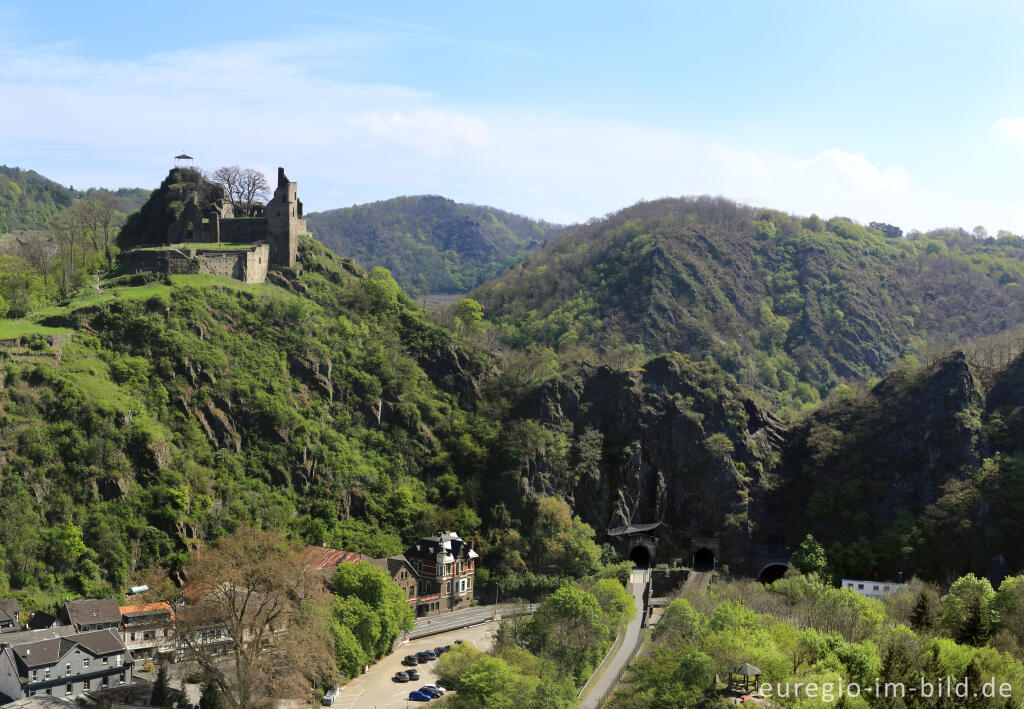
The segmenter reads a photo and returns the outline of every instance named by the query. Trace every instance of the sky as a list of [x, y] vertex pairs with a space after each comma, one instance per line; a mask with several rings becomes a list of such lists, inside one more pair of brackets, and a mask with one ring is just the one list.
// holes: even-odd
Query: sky
[[77, 188], [157, 186], [182, 150], [207, 170], [234, 163], [273, 175], [279, 165], [296, 181], [307, 212], [414, 194], [436, 194], [562, 223], [587, 221], [645, 199], [707, 193], [796, 213], [890, 222], [907, 230], [954, 226], [1024, 231], [1024, 0], [793, 1], [657, 2], [330, 2], [274, 3], [0, 2], [0, 163], [30, 169]]

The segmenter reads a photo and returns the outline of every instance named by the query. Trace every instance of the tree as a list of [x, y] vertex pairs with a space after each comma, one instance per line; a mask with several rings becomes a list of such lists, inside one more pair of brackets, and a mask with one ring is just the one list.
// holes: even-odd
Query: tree
[[33, 236], [20, 243], [20, 256], [43, 278], [45, 291], [49, 291], [49, 276], [57, 256], [57, 250], [53, 243], [38, 236]]
[[531, 651], [553, 659], [563, 674], [575, 676], [604, 642], [605, 634], [601, 621], [602, 609], [594, 595], [574, 585], [564, 585], [540, 604], [532, 620], [529, 645]]
[[270, 186], [264, 174], [251, 168], [243, 169], [236, 165], [218, 168], [211, 176], [211, 180], [223, 188], [232, 205], [236, 217], [247, 217], [252, 215], [253, 207], [257, 201], [266, 201], [270, 195]]
[[1024, 574], [1005, 578], [1000, 585], [995, 600], [995, 608], [998, 614], [998, 619], [1000, 627], [1013, 633], [1019, 643], [1024, 643]]
[[636, 609], [633, 597], [628, 592], [617, 580], [611, 578], [598, 580], [590, 590], [600, 605], [603, 616], [603, 621], [612, 637], [636, 615]]
[[[326, 630], [320, 622], [326, 617], [327, 598], [322, 580], [304, 562], [300, 549], [275, 532], [266, 532], [244, 526], [212, 547], [202, 550], [185, 568], [187, 606], [175, 614], [176, 638], [220, 690], [228, 709], [250, 709], [274, 698], [301, 695], [313, 683], [335, 675]], [[220, 644], [208, 642], [211, 635], [227, 637], [229, 664], [218, 651]]]
[[[335, 607], [336, 619], [351, 628], [353, 633], [361, 643], [366, 642], [369, 646], [363, 646], [368, 655], [378, 659], [391, 650], [401, 631], [411, 631], [414, 617], [405, 595], [384, 569], [365, 562], [341, 564], [335, 572], [331, 582], [332, 592], [341, 598]], [[376, 627], [354, 628], [348, 623], [372, 625], [376, 622]]]
[[208, 675], [203, 685], [199, 705], [200, 709], [228, 709], [226, 705], [220, 689], [216, 681]]
[[910, 618], [912, 628], [917, 631], [928, 631], [934, 626], [937, 615], [937, 603], [933, 594], [927, 589], [922, 589], [919, 594]]
[[808, 534], [792, 557], [791, 562], [802, 574], [816, 573], [821, 579], [829, 579], [829, 566], [828, 559], [823, 546], [810, 534]]
[[968, 574], [957, 579], [950, 587], [948, 593], [940, 599], [941, 624], [944, 631], [959, 642], [965, 642], [971, 644], [981, 644], [990, 636], [995, 617], [994, 604], [996, 594], [988, 580]]
[[168, 679], [168, 671], [166, 663], [160, 663], [156, 680], [154, 684], [150, 699], [151, 706], [160, 707], [169, 706], [171, 699], [170, 689]]
[[470, 298], [465, 298], [458, 302], [455, 311], [455, 319], [459, 330], [466, 335], [473, 335], [482, 330], [483, 308], [479, 302]]

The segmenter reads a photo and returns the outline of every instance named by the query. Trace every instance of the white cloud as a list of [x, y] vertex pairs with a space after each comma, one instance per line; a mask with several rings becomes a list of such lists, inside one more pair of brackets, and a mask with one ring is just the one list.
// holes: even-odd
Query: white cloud
[[[20, 49], [0, 46], [0, 103], [32, 110], [0, 111], [0, 135], [5, 136], [3, 161], [40, 171], [57, 180], [79, 186], [154, 186], [162, 179], [174, 155], [185, 149], [209, 169], [229, 163], [272, 168], [282, 164], [299, 184], [309, 212], [403, 194], [434, 193], [558, 221], [585, 221], [644, 199], [695, 194], [719, 194], [751, 204], [825, 216], [839, 214], [865, 221], [880, 219], [908, 228], [975, 224], [1024, 231], [1024, 210], [1014, 205], [932, 192], [915, 182], [902, 167], [880, 167], [862, 152], [833, 148], [814, 154], [776, 154], [760, 146], [717, 140], [679, 128], [656, 128], [641, 122], [604, 121], [585, 114], [567, 115], [528, 105], [519, 110], [456, 104], [422, 89], [327, 78], [350, 57], [366, 50], [364, 37], [304, 37], [293, 42], [243, 43], [209, 49], [182, 49], [119, 62], [93, 60], [61, 46]], [[995, 135], [1024, 146], [1024, 118], [1003, 118], [992, 124]]]
[[992, 130], [997, 139], [1014, 145], [1017, 147], [1024, 147], [1024, 117], [1004, 117], [996, 120], [992, 125]]
[[849, 153], [839, 148], [831, 148], [806, 161], [796, 161], [791, 168], [795, 179], [814, 189], [827, 192], [846, 193], [882, 193], [886, 192], [905, 193], [911, 185], [905, 170], [898, 167], [890, 167], [883, 171], [870, 162], [862, 152]]

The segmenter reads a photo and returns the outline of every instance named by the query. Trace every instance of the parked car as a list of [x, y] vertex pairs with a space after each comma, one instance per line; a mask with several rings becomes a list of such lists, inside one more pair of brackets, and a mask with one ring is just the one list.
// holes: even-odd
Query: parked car
[[418, 690], [416, 690], [409, 693], [408, 699], [411, 701], [420, 701], [429, 702], [433, 697], [428, 694]]
[[433, 650], [425, 650], [417, 653], [417, 658], [420, 663], [424, 663], [431, 660], [436, 660], [437, 656]]
[[434, 654], [438, 657], [449, 650], [449, 646], [439, 646], [434, 649]]
[[420, 675], [416, 669], [408, 669], [406, 673], [410, 681], [417, 681], [420, 679]]
[[325, 706], [329, 706], [333, 704], [336, 698], [337, 694], [335, 690], [331, 689], [325, 693], [322, 699], [322, 704]]
[[404, 683], [409, 682], [411, 678], [407, 672], [403, 671], [399, 671], [395, 673], [393, 680], [399, 683]]
[[424, 685], [418, 689], [420, 691], [428, 694], [435, 698], [441, 697], [445, 692], [432, 685]]
[[419, 664], [419, 658], [415, 655], [408, 655], [403, 659], [402, 663], [408, 666], [415, 666]]

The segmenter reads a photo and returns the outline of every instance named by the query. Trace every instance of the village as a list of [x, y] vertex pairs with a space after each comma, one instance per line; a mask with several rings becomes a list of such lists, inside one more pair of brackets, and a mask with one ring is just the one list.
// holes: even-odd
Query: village
[[[183, 622], [196, 612], [186, 586], [177, 601], [131, 602], [149, 590], [146, 586], [129, 588], [124, 604], [113, 598], [82, 598], [63, 602], [54, 614], [41, 610], [26, 612], [15, 598], [0, 600], [0, 688], [9, 707], [53, 707], [53, 700], [76, 700], [97, 705], [151, 703], [154, 669], [164, 663], [190, 663], [197, 641], [213, 655], [231, 656], [235, 642], [227, 624], [206, 616], [199, 622]], [[384, 569], [401, 592], [418, 619], [468, 610], [473, 603], [474, 575], [479, 557], [472, 541], [463, 540], [452, 530], [416, 540], [403, 554], [378, 558], [323, 546], [307, 545], [301, 555], [306, 570], [328, 584], [339, 565], [364, 562]]]

